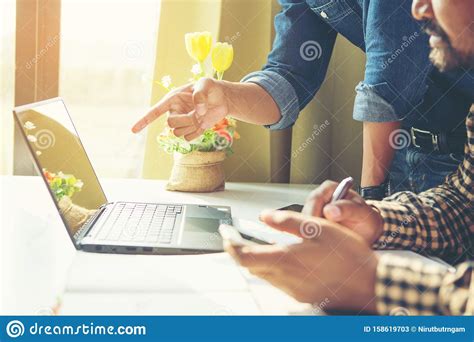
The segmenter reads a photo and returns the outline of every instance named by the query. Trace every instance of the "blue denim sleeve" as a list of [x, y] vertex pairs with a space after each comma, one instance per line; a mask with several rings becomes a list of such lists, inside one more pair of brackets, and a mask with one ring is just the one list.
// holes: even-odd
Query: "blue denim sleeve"
[[325, 77], [337, 34], [332, 28], [313, 12], [306, 2], [299, 0], [280, 0], [281, 10], [275, 17], [275, 29], [276, 33], [272, 50], [262, 71], [256, 72], [246, 76], [242, 81], [256, 83], [265, 89], [273, 98], [280, 109], [281, 119], [276, 123], [267, 127], [271, 129], [282, 129], [292, 126], [296, 120], [300, 112], [314, 96], [320, 87]]
[[411, 0], [398, 1], [372, 0], [368, 2], [367, 14], [365, 19], [366, 65], [364, 81], [356, 87], [356, 96], [353, 116], [355, 120], [378, 122], [400, 121], [410, 114], [417, 105], [422, 101], [427, 88], [427, 77], [432, 67], [428, 58], [429, 52], [428, 36], [422, 32], [420, 23], [411, 17]]
[[292, 85], [282, 76], [276, 72], [265, 70], [252, 73], [246, 76], [242, 80], [242, 82], [250, 82], [258, 84], [268, 92], [273, 98], [280, 110], [281, 116], [280, 120], [274, 124], [265, 126], [273, 130], [283, 129], [292, 126], [296, 120], [299, 114], [298, 98]]

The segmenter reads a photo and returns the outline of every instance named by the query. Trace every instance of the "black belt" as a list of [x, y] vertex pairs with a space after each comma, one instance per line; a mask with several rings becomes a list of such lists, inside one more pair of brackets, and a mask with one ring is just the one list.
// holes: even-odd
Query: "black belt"
[[428, 153], [448, 154], [449, 153], [464, 153], [464, 146], [467, 140], [467, 135], [457, 132], [449, 133], [443, 132], [439, 133], [435, 133], [425, 130], [423, 130], [413, 127], [410, 129], [411, 137], [411, 145], [422, 150], [423, 152]]

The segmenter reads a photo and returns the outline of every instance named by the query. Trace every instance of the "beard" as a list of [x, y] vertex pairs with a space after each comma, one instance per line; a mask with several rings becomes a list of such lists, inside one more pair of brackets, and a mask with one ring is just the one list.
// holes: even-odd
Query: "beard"
[[460, 67], [469, 68], [474, 67], [474, 55], [467, 55], [460, 52], [454, 48], [449, 38], [442, 28], [437, 23], [430, 21], [424, 25], [424, 31], [428, 34], [438, 36], [442, 42], [441, 46], [439, 46], [432, 48], [429, 57], [433, 64], [442, 72], [452, 70]]

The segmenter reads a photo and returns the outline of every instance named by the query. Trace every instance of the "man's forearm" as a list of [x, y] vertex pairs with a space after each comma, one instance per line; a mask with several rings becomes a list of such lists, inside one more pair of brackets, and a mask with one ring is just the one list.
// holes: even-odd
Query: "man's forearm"
[[[394, 315], [398, 314], [405, 315], [472, 315], [474, 311], [471, 294], [474, 287], [474, 262], [466, 262], [457, 266], [455, 271], [449, 270], [440, 265], [436, 267], [419, 260], [404, 256], [395, 256], [391, 254], [385, 254], [380, 257], [378, 263], [375, 289], [377, 310], [380, 315]], [[423, 291], [418, 290], [422, 287]]]
[[229, 110], [230, 114], [236, 118], [242, 121], [254, 124], [263, 125], [270, 125], [279, 121], [281, 117], [279, 108], [268, 92], [258, 85], [254, 83], [243, 83], [222, 81], [224, 86], [227, 100], [230, 107]]
[[361, 186], [377, 186], [384, 182], [386, 176], [394, 155], [394, 150], [390, 143], [390, 136], [392, 132], [400, 127], [400, 122], [388, 122], [382, 123], [364, 122], [363, 129], [363, 156], [362, 169]]

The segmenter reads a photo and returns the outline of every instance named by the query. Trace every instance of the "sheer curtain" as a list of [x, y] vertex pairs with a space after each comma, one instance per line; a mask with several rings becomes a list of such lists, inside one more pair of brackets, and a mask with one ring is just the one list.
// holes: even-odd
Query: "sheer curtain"
[[16, 12], [14, 0], [3, 0], [0, 4], [0, 97], [0, 153], [1, 157], [0, 164], [0, 175], [8, 175], [12, 173], [13, 165], [13, 126], [12, 109], [14, 106], [14, 97], [15, 49], [15, 22]]
[[159, 18], [159, 0], [62, 0], [60, 87], [60, 94], [65, 100], [93, 164], [100, 177], [132, 178], [140, 176], [143, 161], [144, 137], [132, 134], [130, 129], [135, 120], [141, 116], [148, 107], [151, 91], [150, 80], [154, 62], [157, 22]]

